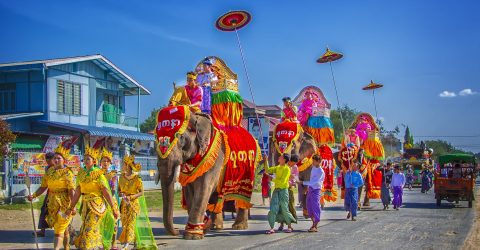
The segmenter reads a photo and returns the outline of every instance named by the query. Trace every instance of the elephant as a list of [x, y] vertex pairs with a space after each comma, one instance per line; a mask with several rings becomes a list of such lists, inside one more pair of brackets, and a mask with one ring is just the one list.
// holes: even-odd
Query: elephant
[[[222, 168], [224, 168], [227, 157], [227, 141], [218, 129], [216, 129], [210, 116], [206, 114], [192, 112], [188, 121], [188, 125], [183, 133], [177, 133], [176, 137], [178, 141], [171, 148], [168, 155], [160, 158], [160, 152], [157, 165], [158, 169], [157, 184], [160, 180], [162, 190], [163, 208], [163, 223], [168, 234], [174, 235], [178, 235], [179, 231], [173, 228], [173, 202], [176, 167], [185, 165], [199, 155], [203, 155], [208, 148], [218, 136], [219, 150], [215, 155], [208, 158], [212, 166], [206, 171], [184, 186], [184, 199], [186, 207], [188, 211], [188, 222], [184, 236], [185, 239], [202, 239], [204, 229], [209, 229], [204, 226], [205, 213], [210, 198], [220, 184], [219, 179]], [[248, 213], [247, 209], [239, 208], [235, 222], [232, 227], [234, 230], [240, 230], [248, 228]], [[223, 229], [223, 218], [221, 212], [213, 215], [214, 228], [219, 229]], [[162, 141], [159, 141], [157, 147], [161, 146]]]
[[[158, 161], [157, 165], [158, 169], [157, 184], [160, 180], [162, 190], [163, 208], [163, 222], [167, 233], [174, 235], [178, 235], [179, 231], [173, 227], [173, 215], [174, 193], [175, 176], [176, 168], [191, 159], [198, 153], [206, 150], [205, 145], [207, 145], [214, 133], [214, 127], [210, 117], [206, 115], [198, 113], [192, 113], [188, 122], [188, 127], [184, 133], [178, 136], [178, 141], [166, 158], [158, 157]], [[221, 146], [216, 159], [211, 169], [186, 186], [184, 190], [186, 205], [188, 212], [188, 225], [202, 225], [204, 220], [204, 216], [209, 198], [212, 193], [217, 186], [221, 168], [222, 170], [226, 150], [224, 138], [220, 136]], [[194, 233], [204, 229], [196, 227], [186, 231], [184, 235], [184, 239], [203, 239], [203, 233]]]

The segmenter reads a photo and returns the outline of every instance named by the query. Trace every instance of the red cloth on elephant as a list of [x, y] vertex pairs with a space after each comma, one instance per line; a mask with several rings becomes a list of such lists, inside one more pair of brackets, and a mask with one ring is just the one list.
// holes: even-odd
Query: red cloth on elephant
[[227, 143], [226, 157], [226, 161], [220, 175], [219, 184], [217, 190], [219, 194], [219, 203], [222, 203], [223, 201], [232, 199], [236, 201], [237, 207], [246, 209], [251, 207], [250, 201], [253, 190], [253, 184], [256, 164], [260, 159], [260, 150], [256, 141], [250, 134], [248, 131], [241, 127], [229, 127], [224, 130]]
[[175, 135], [184, 133], [188, 125], [190, 116], [190, 110], [184, 106], [172, 106], [161, 109], [158, 113], [157, 118], [156, 130], [155, 128], [157, 144], [157, 151], [161, 158], [166, 158], [171, 150], [178, 140]]
[[284, 121], [276, 125], [274, 129], [274, 145], [278, 153], [289, 152], [292, 145], [292, 141], [296, 140], [298, 138], [301, 127], [299, 123], [297, 122]]
[[323, 184], [323, 193], [322, 198], [327, 201], [336, 201], [337, 197], [337, 192], [334, 187], [334, 172], [335, 166], [334, 164], [333, 153], [330, 147], [326, 145], [320, 146], [318, 151], [321, 157], [321, 166], [325, 174], [325, 178]]
[[368, 198], [373, 199], [378, 199], [381, 197], [382, 175], [382, 171], [376, 169], [378, 165], [378, 161], [372, 160], [367, 163], [367, 182], [366, 180], [367, 188], [367, 194]]

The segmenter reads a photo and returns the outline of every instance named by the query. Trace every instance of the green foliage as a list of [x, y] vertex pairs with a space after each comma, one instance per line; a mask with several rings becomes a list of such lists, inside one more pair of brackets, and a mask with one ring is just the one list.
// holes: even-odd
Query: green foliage
[[[30, 209], [30, 203], [27, 201], [26, 203], [12, 204], [4, 204], [0, 205], [0, 210], [25, 210]], [[35, 202], [33, 202], [33, 206], [35, 208], [33, 209], [40, 210], [41, 207], [45, 198], [45, 195], [43, 195], [37, 198], [39, 199]]]
[[152, 111], [149, 117], [141, 124], [140, 125], [140, 131], [143, 133], [147, 133], [155, 129], [157, 116], [158, 111], [164, 107], [160, 107], [160, 108], [152, 110]]
[[340, 112], [342, 114], [345, 128], [346, 130], [352, 124], [355, 118], [360, 112], [355, 109], [349, 107], [349, 106], [346, 105], [344, 106], [331, 111], [330, 118], [332, 122], [334, 129], [335, 139], [337, 143], [341, 143], [343, 136], [342, 125], [340, 116]]
[[433, 159], [437, 161], [438, 160], [438, 156], [451, 153], [463, 153], [472, 154], [471, 152], [467, 152], [460, 149], [456, 148], [448, 142], [443, 140], [426, 140], [425, 143], [427, 148], [432, 148], [434, 152], [433, 153]]
[[[160, 190], [152, 190], [150, 191], [145, 191], [144, 194], [148, 210], [153, 211], [162, 210], [163, 206], [162, 191]], [[181, 192], [178, 191], [174, 193], [174, 210], [178, 210], [182, 209], [181, 202], [182, 196]]]
[[16, 135], [12, 133], [12, 132], [9, 127], [9, 124], [5, 121], [0, 119], [0, 162], [2, 162], [4, 158], [10, 154], [9, 144], [14, 142], [16, 138]]

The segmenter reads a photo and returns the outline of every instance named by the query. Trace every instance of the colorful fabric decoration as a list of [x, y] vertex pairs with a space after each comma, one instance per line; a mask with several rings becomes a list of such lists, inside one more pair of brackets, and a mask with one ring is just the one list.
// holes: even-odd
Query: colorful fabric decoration
[[178, 136], [184, 133], [188, 126], [190, 118], [190, 110], [187, 106], [183, 106], [170, 107], [166, 107], [159, 111], [157, 117], [156, 132], [157, 148], [157, 152], [160, 158], [165, 159], [169, 155], [173, 148], [178, 142]]
[[226, 161], [220, 175], [217, 191], [218, 191], [218, 201], [214, 212], [218, 213], [223, 210], [223, 200], [235, 200], [237, 208], [246, 209], [250, 208], [252, 205], [250, 202], [253, 189], [253, 183], [256, 165], [261, 159], [261, 151], [257, 142], [250, 134], [247, 130], [241, 127], [229, 127], [222, 134], [227, 145], [226, 156]]
[[241, 96], [237, 92], [230, 90], [223, 90], [212, 94], [212, 115], [213, 121], [215, 126], [221, 129], [232, 126], [239, 126], [243, 117], [243, 100]]
[[181, 165], [180, 173], [179, 177], [179, 181], [182, 186], [185, 186], [190, 183], [194, 181], [201, 176], [211, 169], [214, 165], [218, 157], [218, 154], [222, 146], [223, 138], [221, 134], [218, 129], [214, 128], [214, 136], [211, 137], [208, 148], [203, 155], [197, 154], [194, 157], [194, 158]]
[[366, 182], [367, 194], [368, 198], [373, 199], [378, 199], [381, 197], [382, 175], [382, 171], [376, 169], [379, 165], [379, 162], [375, 160], [369, 160], [367, 163], [367, 171]]
[[321, 166], [324, 171], [325, 177], [323, 184], [323, 196], [322, 196], [325, 201], [329, 201], [334, 202], [337, 198], [337, 192], [334, 186], [334, 175], [335, 165], [332, 151], [330, 147], [326, 145], [319, 146], [319, 153], [321, 157]]
[[273, 143], [275, 148], [279, 154], [283, 154], [285, 152], [289, 152], [292, 148], [293, 144], [292, 142], [297, 140], [299, 136], [302, 131], [302, 129], [299, 123], [287, 121], [285, 121], [276, 125], [273, 131], [274, 136], [273, 137]]
[[383, 145], [379, 137], [379, 133], [380, 129], [371, 115], [367, 113], [362, 113], [357, 116], [355, 120], [352, 124], [350, 128], [355, 129], [357, 134], [360, 139], [361, 147], [365, 151], [365, 155], [368, 159], [383, 160], [384, 158], [384, 150]]

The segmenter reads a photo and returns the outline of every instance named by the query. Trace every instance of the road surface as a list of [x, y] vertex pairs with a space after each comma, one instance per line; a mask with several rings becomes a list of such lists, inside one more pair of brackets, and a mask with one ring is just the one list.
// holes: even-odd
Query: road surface
[[[440, 208], [436, 207], [433, 193], [425, 194], [420, 193], [418, 189], [404, 192], [404, 204], [399, 211], [392, 210], [384, 211], [379, 200], [373, 200], [369, 209], [360, 212], [356, 223], [345, 219], [346, 213], [343, 209], [342, 202], [329, 203], [322, 213], [319, 233], [307, 233], [311, 222], [302, 218], [294, 227], [294, 233], [278, 232], [272, 235], [264, 235], [268, 225], [266, 218], [268, 207], [256, 205], [252, 210], [252, 219], [248, 230], [242, 231], [225, 230], [220, 232], [209, 232], [204, 240], [196, 241], [187, 241], [178, 237], [166, 236], [161, 221], [161, 213], [155, 212], [150, 214], [155, 237], [160, 249], [258, 249], [359, 249], [461, 249], [470, 229], [474, 216], [474, 209], [468, 209], [466, 201], [458, 204], [444, 202]], [[30, 219], [27, 211], [0, 211], [10, 215], [0, 216], [0, 249], [33, 249]], [[175, 222], [178, 228], [183, 228], [186, 221], [186, 213], [182, 211], [175, 214]], [[46, 238], [42, 238], [40, 246], [44, 249], [50, 249], [53, 235], [53, 231], [48, 231]], [[225, 228], [230, 228], [233, 221], [227, 213], [225, 224]], [[254, 203], [259, 204], [259, 194], [255, 194]], [[75, 221], [75, 228], [80, 228], [78, 216]], [[301, 215], [300, 208], [297, 213]]]

